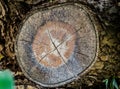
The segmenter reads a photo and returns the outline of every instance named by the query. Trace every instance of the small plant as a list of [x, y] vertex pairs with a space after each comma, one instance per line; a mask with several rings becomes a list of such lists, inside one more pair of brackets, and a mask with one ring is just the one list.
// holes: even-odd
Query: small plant
[[106, 89], [119, 89], [118, 84], [115, 77], [111, 77], [111, 78], [103, 80], [104, 84], [105, 82]]

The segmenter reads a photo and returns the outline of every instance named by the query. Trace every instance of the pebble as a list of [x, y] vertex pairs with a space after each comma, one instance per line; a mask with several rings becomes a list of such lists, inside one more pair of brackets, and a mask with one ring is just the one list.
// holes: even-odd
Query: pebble
[[28, 84], [27, 89], [37, 89], [37, 88], [29, 85]]
[[0, 51], [2, 51], [3, 47], [4, 46], [0, 45]]
[[23, 80], [19, 79], [18, 78], [17, 83], [22, 83], [22, 81]]
[[72, 85], [70, 84], [68, 84], [67, 87], [72, 87]]
[[19, 85], [15, 87], [17, 88], [15, 89], [24, 89], [24, 85]]
[[96, 62], [94, 66], [96, 70], [97, 69], [102, 69], [104, 66], [103, 62]]
[[89, 85], [87, 86], [92, 86], [93, 84], [93, 82], [89, 80], [88, 80], [85, 82]]
[[90, 71], [90, 73], [88, 74], [92, 75], [97, 76], [97, 75], [96, 71]]
[[27, 83], [28, 81], [28, 79], [24, 79], [24, 82]]
[[73, 85], [76, 83], [74, 82], [70, 83]]
[[102, 56], [99, 58], [103, 61], [107, 61], [109, 58], [108, 57], [110, 56], [104, 55], [106, 56]]
[[26, 88], [25, 87], [24, 85], [18, 85], [17, 84], [16, 89], [37, 89], [36, 87], [29, 85], [28, 84]]
[[14, 76], [21, 75], [22, 75], [22, 72], [18, 72], [14, 73]]

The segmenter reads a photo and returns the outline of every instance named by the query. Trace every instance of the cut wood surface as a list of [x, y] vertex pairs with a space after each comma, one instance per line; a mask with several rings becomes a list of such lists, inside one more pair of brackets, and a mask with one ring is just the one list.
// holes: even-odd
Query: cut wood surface
[[74, 50], [75, 46], [75, 39], [76, 41], [75, 33], [76, 33], [74, 29], [69, 25], [65, 23], [59, 22], [47, 22], [45, 25], [40, 28], [36, 35], [32, 45], [32, 48], [34, 52], [34, 54], [36, 58], [40, 63], [41, 64], [42, 64], [47, 67], [47, 66], [50, 67], [57, 67], [65, 63], [69, 58], [72, 54]]
[[[54, 87], [58, 85], [64, 85], [57, 88], [57, 87], [52, 89], [57, 89], [61, 88], [64, 89], [68, 88], [77, 89], [104, 89], [105, 87], [102, 81], [106, 79], [110, 78], [114, 76], [118, 78], [117, 81], [119, 85], [120, 83], [120, 33], [119, 28], [120, 30], [120, 16], [119, 12], [120, 2], [117, 0], [0, 0], [0, 69], [3, 70], [7, 69], [11, 70], [14, 76], [16, 87], [16, 89], [50, 89], [52, 88], [45, 88], [40, 86], [40, 80], [38, 74], [39, 74], [37, 70], [41, 69], [39, 66], [42, 66], [42, 74], [43, 80], [47, 82], [46, 79], [51, 79], [49, 85], [52, 81], [51, 77], [55, 76], [43, 76], [47, 74], [47, 73], [52, 74], [54, 71], [54, 74], [60, 74], [57, 76], [61, 76], [61, 80], [65, 80], [67, 72], [77, 80], [74, 81], [70, 79], [70, 81], [62, 81], [62, 83], [57, 83]], [[70, 56], [75, 57], [72, 53], [77, 53], [76, 57], [80, 56], [81, 59], [78, 61], [83, 61], [81, 62], [75, 61], [71, 62], [70, 58], [65, 61], [60, 62], [61, 58], [56, 62], [59, 64], [55, 64], [56, 61], [51, 60], [46, 60], [47, 57], [51, 58], [50, 53], [44, 59], [40, 61], [42, 55], [35, 55], [37, 48], [41, 46], [40, 43], [36, 44], [37, 40], [37, 33], [49, 23], [58, 23], [65, 24], [75, 30], [75, 40], [71, 40], [75, 45], [72, 45], [73, 50], [68, 53]], [[92, 60], [91, 64], [88, 64], [91, 62], [87, 60], [84, 60], [88, 57], [82, 53], [86, 52], [80, 52], [82, 47], [82, 50], [86, 50], [88, 45], [91, 45], [91, 41], [87, 42], [83, 39], [90, 39], [90, 37], [94, 37], [89, 35], [92, 33], [85, 34], [89, 30], [82, 30], [85, 28], [87, 29], [92, 27], [92, 23], [94, 25], [95, 31], [99, 33], [99, 49], [98, 56], [96, 61]], [[66, 45], [67, 49], [71, 44], [65, 45], [69, 41], [65, 40], [65, 42], [59, 46], [57, 48], [62, 56], [69, 49], [65, 50], [61, 49]], [[71, 2], [73, 7], [80, 8], [76, 10], [68, 10], [67, 14], [65, 11], [65, 6]], [[20, 45], [19, 46], [21, 52], [20, 55], [23, 55], [23, 58], [18, 56], [17, 51], [17, 46], [16, 41], [19, 41]], [[68, 71], [64, 73], [63, 72], [57, 71], [51, 69], [61, 69], [59, 68], [66, 65], [67, 69], [61, 71]], [[80, 41], [80, 46], [82, 46], [79, 50], [75, 50], [77, 46], [79, 40]], [[78, 27], [81, 26], [80, 30], [75, 25], [78, 19], [81, 25], [78, 24]], [[79, 62], [83, 69], [78, 70], [76, 64], [79, 64]], [[38, 15], [36, 20], [33, 15], [37, 14], [39, 12], [39, 17]], [[19, 58], [24, 59], [23, 62], [17, 61]], [[38, 77], [32, 80], [39, 81], [39, 82], [31, 81], [33, 77]], [[73, 5], [74, 2], [82, 4], [77, 5]], [[74, 17], [77, 13], [80, 13], [78, 16]], [[53, 80], [58, 81], [58, 77]], [[62, 9], [64, 10], [58, 10], [58, 7]], [[60, 41], [61, 38], [58, 38], [57, 41]], [[57, 45], [58, 42], [52, 42]], [[29, 53], [26, 58], [26, 52]], [[89, 38], [84, 38], [84, 35], [88, 37]], [[54, 55], [55, 53], [53, 50], [52, 54]], [[74, 16], [71, 15], [71, 11], [74, 15]], [[81, 16], [81, 13], [83, 13], [84, 16]], [[55, 47], [57, 46], [53, 46], [52, 51]], [[91, 65], [86, 67], [86, 64]], [[44, 86], [49, 84], [41, 83], [45, 85]], [[84, 6], [91, 9], [84, 8]], [[90, 23], [91, 25], [85, 25]], [[49, 43], [46, 40], [45, 43]], [[43, 50], [38, 52], [44, 52]], [[24, 71], [25, 69], [30, 71]], [[62, 73], [64, 77], [62, 79]], [[65, 20], [66, 16], [68, 19]], [[62, 5], [62, 3], [65, 4], [66, 5]], [[89, 31], [94, 31], [93, 29]], [[53, 36], [51, 32], [49, 33]], [[58, 30], [63, 31], [62, 29]], [[47, 63], [50, 61], [50, 64]], [[89, 20], [87, 21], [87, 17]], [[91, 22], [90, 20], [89, 18], [91, 18]], [[48, 39], [52, 43], [50, 39]], [[81, 56], [84, 58], [83, 60]], [[74, 68], [71, 66], [75, 66]], [[93, 15], [92, 10], [94, 13]], [[18, 39], [15, 38], [22, 38]], [[48, 46], [43, 45], [46, 47]], [[84, 70], [81, 72], [79, 71]], [[81, 38], [78, 40], [79, 39], [76, 38]], [[45, 70], [48, 69], [48, 71]], [[42, 18], [40, 19], [37, 18]], [[26, 29], [25, 27], [26, 24]], [[67, 83], [70, 82], [72, 83]]]
[[91, 66], [96, 60], [98, 49], [98, 27], [94, 22], [92, 14], [87, 8], [80, 4], [67, 4], [59, 6], [50, 7], [50, 9], [46, 10], [39, 10], [36, 12], [32, 14], [26, 19], [21, 28], [21, 30], [18, 36], [17, 42], [16, 47], [17, 45], [17, 50], [16, 50], [19, 63], [25, 75], [35, 82], [43, 86], [53, 87], [61, 85], [70, 82], [78, 77], [78, 75], [82, 75], [87, 71], [88, 71]]

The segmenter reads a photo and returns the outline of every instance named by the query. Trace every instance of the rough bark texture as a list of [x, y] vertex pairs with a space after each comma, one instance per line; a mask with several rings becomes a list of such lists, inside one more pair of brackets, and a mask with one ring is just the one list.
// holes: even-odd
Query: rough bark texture
[[[91, 69], [90, 72], [80, 79], [73, 82], [69, 84], [62, 86], [62, 88], [80, 88], [84, 89], [92, 87], [92, 88], [97, 87], [97, 88], [102, 84], [101, 81], [106, 78], [113, 76], [118, 76], [120, 79], [120, 54], [119, 56], [120, 50], [120, 30], [119, 32], [120, 26], [119, 27], [120, 21], [120, 14], [119, 10], [120, 4], [117, 0], [101, 0], [97, 1], [92, 0], [88, 0], [82, 1], [84, 0], [80, 0], [78, 1], [88, 6], [97, 14], [99, 21], [102, 25], [104, 29], [105, 30], [99, 30], [100, 49], [99, 54], [98, 60], [95, 64]], [[18, 34], [18, 29], [22, 20], [24, 20], [26, 16], [26, 13], [29, 13], [32, 9], [37, 7], [38, 6], [44, 7], [45, 6], [50, 6], [56, 4], [63, 3], [67, 1], [70, 2], [75, 2], [72, 0], [56, 0], [52, 1], [44, 0], [34, 0], [37, 1], [33, 3], [31, 0], [26, 1], [24, 0], [0, 0], [0, 32], [1, 30], [0, 39], [0, 68], [3, 69], [10, 69], [13, 73], [15, 77], [15, 81], [18, 89], [35, 89], [35, 87], [39, 89], [43, 88], [41, 87], [40, 86], [35, 84], [25, 77], [20, 68], [16, 60], [15, 52], [14, 47], [14, 43], [16, 39], [16, 35]], [[120, 82], [120, 80], [117, 81]]]

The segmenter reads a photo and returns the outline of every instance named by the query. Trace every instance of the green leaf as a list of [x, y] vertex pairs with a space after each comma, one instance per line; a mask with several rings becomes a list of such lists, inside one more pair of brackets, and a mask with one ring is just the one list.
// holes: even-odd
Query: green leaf
[[104, 84], [105, 82], [106, 89], [108, 89], [108, 84], [109, 80], [107, 79], [103, 80]]
[[110, 85], [110, 89], [114, 89], [113, 82], [111, 80]]
[[112, 82], [113, 84], [113, 86], [117, 89], [119, 89], [118, 85], [114, 77]]

